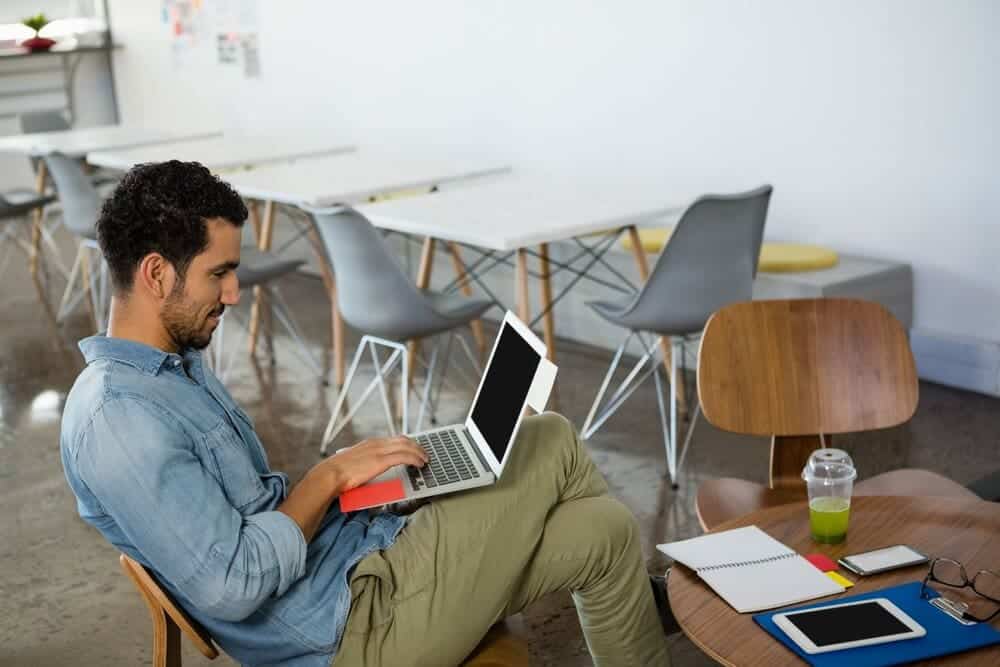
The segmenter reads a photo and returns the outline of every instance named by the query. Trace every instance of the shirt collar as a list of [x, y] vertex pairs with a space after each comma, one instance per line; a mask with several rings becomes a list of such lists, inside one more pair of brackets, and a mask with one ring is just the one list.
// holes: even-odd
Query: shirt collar
[[145, 344], [130, 340], [98, 334], [81, 340], [78, 345], [88, 364], [100, 359], [108, 359], [128, 364], [149, 375], [157, 375], [167, 361], [180, 361], [188, 358], [192, 355], [198, 356], [198, 352], [191, 350], [185, 350], [183, 356], [161, 350]]

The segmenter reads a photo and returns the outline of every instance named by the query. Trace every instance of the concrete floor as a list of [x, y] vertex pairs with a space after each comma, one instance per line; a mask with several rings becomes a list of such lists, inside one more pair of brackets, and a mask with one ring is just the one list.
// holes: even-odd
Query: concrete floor
[[[82, 311], [57, 330], [45, 316], [23, 266], [14, 260], [0, 279], [0, 563], [0, 665], [129, 665], [150, 663], [151, 632], [146, 610], [136, 591], [118, 568], [116, 551], [79, 519], [60, 467], [58, 440], [62, 402], [83, 362], [73, 343], [88, 332], [88, 320]], [[641, 522], [649, 571], [662, 572], [666, 564], [653, 545], [700, 532], [692, 506], [698, 481], [723, 474], [764, 481], [768, 451], [766, 441], [721, 433], [703, 422], [697, 430], [679, 489], [673, 490], [663, 476], [664, 460], [652, 387], [639, 391], [588, 445], [616, 495], [631, 507]], [[1000, 467], [1000, 400], [924, 383], [917, 417], [902, 427], [840, 440], [854, 455], [863, 477], [903, 466], [926, 467], [966, 484]], [[309, 376], [304, 366], [288, 353], [287, 340], [278, 338], [278, 366], [255, 367], [241, 352], [228, 380], [232, 392], [254, 418], [274, 468], [287, 471], [295, 480], [318, 459], [318, 444], [334, 392]], [[568, 594], [555, 594], [524, 613], [534, 664], [570, 666], [590, 664]], [[561, 372], [554, 406], [580, 426], [611, 355], [606, 352], [564, 342], [558, 349]], [[325, 339], [325, 308], [307, 307], [322, 300], [318, 281], [296, 277], [286, 289], [316, 351]], [[675, 665], [704, 665], [712, 663], [681, 635], [671, 638]], [[459, 386], [448, 391], [439, 418], [449, 421], [463, 416], [472, 394]], [[342, 442], [381, 431], [379, 405], [373, 401]], [[185, 643], [185, 665], [210, 664]], [[235, 345], [237, 332], [229, 331], [226, 340]], [[211, 664], [232, 664], [226, 657]]]

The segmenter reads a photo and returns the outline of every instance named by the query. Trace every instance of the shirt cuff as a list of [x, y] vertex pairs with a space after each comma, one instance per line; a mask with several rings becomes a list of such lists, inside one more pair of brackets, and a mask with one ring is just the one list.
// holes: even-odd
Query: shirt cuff
[[246, 523], [254, 526], [266, 535], [273, 547], [278, 565], [279, 580], [275, 596], [283, 595], [291, 585], [305, 574], [306, 565], [307, 545], [303, 534], [297, 523], [287, 515], [278, 511], [268, 511], [244, 517]]

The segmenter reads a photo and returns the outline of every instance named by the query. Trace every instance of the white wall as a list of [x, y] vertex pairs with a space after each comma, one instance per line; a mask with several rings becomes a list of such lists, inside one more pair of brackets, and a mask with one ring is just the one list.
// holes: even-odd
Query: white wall
[[337, 131], [364, 143], [418, 142], [481, 147], [484, 153], [570, 173], [604, 169], [629, 170], [634, 178], [680, 192], [725, 191], [769, 181], [776, 186], [767, 237], [820, 242], [848, 252], [911, 262], [916, 272], [916, 327], [1000, 341], [1000, 177], [1000, 92], [995, 68], [1000, 59], [1000, 4], [992, 0], [757, 0], [496, 1], [428, 0], [424, 2], [325, 3], [305, 0], [257, 1], [262, 73], [259, 79], [245, 79], [238, 68], [215, 64], [210, 14], [214, 0], [205, 0], [205, 33], [197, 48], [180, 54], [172, 50], [158, 0], [112, 0], [111, 11], [116, 38], [127, 47], [115, 57], [122, 117], [126, 122]]

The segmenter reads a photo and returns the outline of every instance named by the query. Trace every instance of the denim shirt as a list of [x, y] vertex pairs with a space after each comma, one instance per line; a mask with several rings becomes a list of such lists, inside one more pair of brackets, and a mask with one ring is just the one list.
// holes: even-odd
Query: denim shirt
[[352, 603], [347, 577], [358, 561], [370, 552], [389, 547], [402, 527], [404, 518], [390, 514], [342, 513], [334, 502], [308, 546], [297, 523], [276, 509], [288, 494], [288, 478], [272, 470], [251, 421], [193, 350], [174, 355], [136, 342], [97, 335], [81, 341], [80, 346], [88, 365], [77, 379], [67, 399], [61, 430], [61, 454], [67, 480], [76, 496], [79, 515], [122, 552], [146, 566], [191, 616], [201, 623], [228, 654], [244, 664], [310, 666], [331, 664]]

